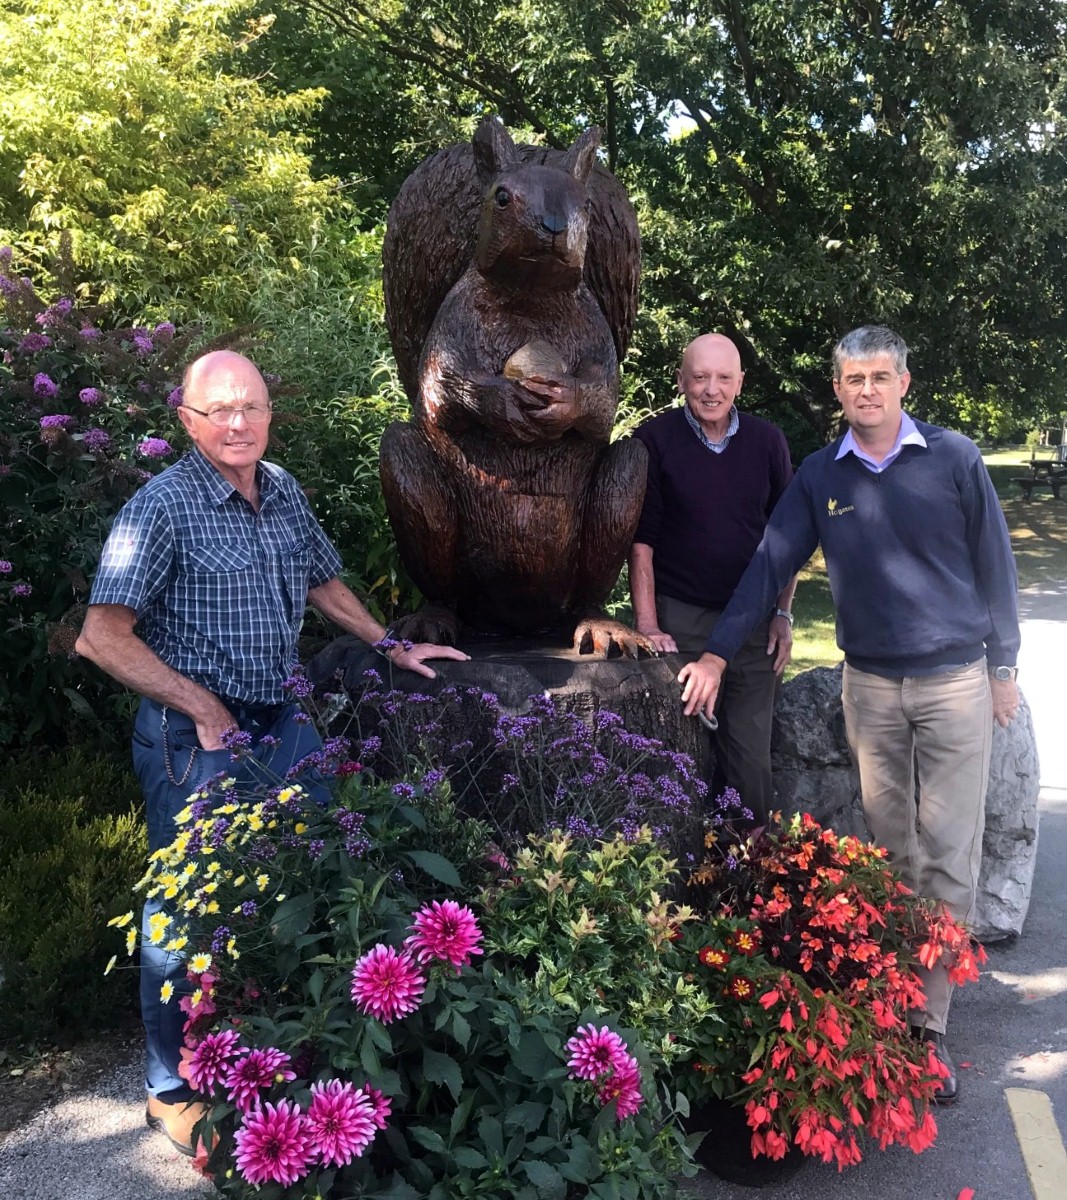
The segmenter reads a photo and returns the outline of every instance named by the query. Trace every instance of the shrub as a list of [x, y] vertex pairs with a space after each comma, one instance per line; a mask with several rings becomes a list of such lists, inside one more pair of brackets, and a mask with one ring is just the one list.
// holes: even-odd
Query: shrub
[[[482, 825], [457, 816], [444, 787], [378, 783], [337, 755], [335, 742], [327, 754], [347, 777], [334, 803], [320, 807], [293, 784], [247, 788], [228, 780], [193, 799], [173, 847], [154, 861], [143, 884], [149, 894], [169, 894], [175, 912], [151, 936], [188, 954], [191, 994], [165, 998], [187, 1012], [185, 1075], [214, 1105], [203, 1135], [214, 1146], [202, 1163], [224, 1197], [250, 1197], [265, 1183], [277, 1199], [361, 1194], [424, 1195], [437, 1200], [478, 1195], [531, 1200], [541, 1196], [654, 1197], [673, 1193], [673, 1173], [691, 1169], [656, 1080], [670, 1041], [653, 1047], [611, 1005], [638, 988], [664, 1024], [677, 1024], [683, 987], [672, 974], [653, 970], [672, 914], [651, 889], [669, 868], [645, 831], [630, 846], [619, 838], [586, 857], [562, 840], [541, 845], [513, 864], [500, 858]], [[560, 950], [575, 941], [611, 964], [612, 991], [599, 1000], [572, 961], [573, 975], [553, 972], [529, 949], [544, 938]], [[554, 902], [576, 886], [580, 897], [616, 895], [599, 928], [571, 929], [571, 908]], [[545, 874], [567, 876], [546, 891]], [[491, 883], [477, 899], [476, 879]], [[286, 1154], [269, 1153], [272, 1137]], [[132, 926], [132, 913], [113, 923]], [[579, 882], [588, 870], [598, 882]]]
[[151, 475], [173, 458], [173, 416], [168, 401], [178, 383], [191, 334], [179, 336], [169, 322], [149, 327], [114, 326], [102, 310], [77, 306], [68, 293], [47, 304], [29, 279], [14, 276], [9, 252], [0, 254], [0, 389], [0, 626], [6, 634], [0, 642], [0, 744], [69, 728], [71, 711], [79, 720], [94, 721], [116, 703], [122, 708], [121, 694], [100, 672], [87, 670], [71, 657], [90, 578], [115, 512]]
[[954, 983], [975, 980], [983, 951], [973, 951], [967, 933], [943, 909], [913, 895], [888, 865], [885, 850], [823, 829], [806, 813], [732, 839], [728, 822], [713, 831], [706, 860], [692, 873], [693, 897], [704, 919], [686, 925], [680, 948], [698, 979], [719, 1001], [719, 1029], [692, 1027], [684, 1033], [693, 1048], [693, 1069], [683, 1078], [686, 1094], [698, 1101], [708, 1093], [743, 1103], [752, 1132], [752, 1151], [780, 1159], [792, 1145], [840, 1168], [861, 1161], [861, 1140], [907, 1146], [917, 1153], [933, 1145], [937, 1129], [930, 1107], [944, 1073], [928, 1043], [913, 1037], [907, 1015], [925, 1004], [917, 968], [945, 960]]
[[135, 989], [127, 983], [118, 987], [102, 976], [112, 948], [101, 927], [142, 872], [147, 846], [139, 804], [139, 790], [130, 770], [88, 749], [78, 748], [60, 756], [23, 755], [9, 762], [0, 778], [0, 966], [4, 976], [0, 989], [0, 1040], [26, 1043], [74, 1039], [123, 1022], [136, 1007]]

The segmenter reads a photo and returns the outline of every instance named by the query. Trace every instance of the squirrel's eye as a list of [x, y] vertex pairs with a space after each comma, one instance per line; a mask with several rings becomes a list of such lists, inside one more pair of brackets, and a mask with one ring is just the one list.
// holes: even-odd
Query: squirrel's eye
[[510, 193], [505, 187], [500, 187], [496, 190], [495, 197], [495, 201], [498, 207], [504, 208], [510, 203], [511, 197]]

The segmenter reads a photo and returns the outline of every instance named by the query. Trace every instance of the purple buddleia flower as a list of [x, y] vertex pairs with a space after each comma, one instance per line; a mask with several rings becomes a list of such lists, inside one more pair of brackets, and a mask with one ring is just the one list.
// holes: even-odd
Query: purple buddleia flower
[[7, 560], [0, 560], [0, 574], [10, 574], [13, 568], [11, 562]]
[[170, 391], [166, 398], [166, 404], [172, 408], [176, 408], [180, 407], [183, 401], [183, 388], [179, 386]]
[[41, 429], [49, 429], [53, 428], [66, 429], [74, 423], [74, 418], [67, 414], [49, 414], [40, 418], [39, 424]]
[[82, 328], [79, 332], [79, 336], [88, 341], [98, 340], [103, 335], [100, 329], [90, 325]]
[[34, 379], [33, 386], [34, 393], [38, 396], [44, 399], [53, 399], [58, 393], [58, 386], [51, 378], [48, 374], [42, 372], [36, 374]]
[[142, 440], [138, 446], [138, 451], [142, 456], [150, 458], [163, 458], [172, 452], [172, 448], [166, 440], [161, 438], [150, 437]]
[[175, 326], [170, 321], [165, 321], [157, 324], [153, 331], [153, 336], [166, 340], [172, 339], [175, 334]]
[[23, 337], [18, 347], [19, 350], [26, 353], [32, 353], [49, 348], [53, 343], [51, 338], [44, 334], [32, 332]]
[[105, 430], [98, 428], [91, 428], [84, 433], [83, 438], [83, 445], [90, 451], [94, 453], [98, 453], [108, 448], [111, 440], [110, 436]]
[[18, 583], [13, 586], [11, 590], [13, 595], [21, 597], [26, 597], [31, 595], [33, 590], [31, 585], [27, 583]]
[[79, 390], [79, 399], [82, 404], [92, 407], [100, 404], [104, 398], [102, 394], [96, 387], [90, 387]]

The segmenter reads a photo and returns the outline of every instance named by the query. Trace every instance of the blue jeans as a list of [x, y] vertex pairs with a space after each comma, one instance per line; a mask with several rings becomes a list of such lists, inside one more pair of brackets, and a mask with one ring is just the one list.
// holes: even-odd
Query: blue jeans
[[[319, 748], [322, 743], [313, 724], [296, 721], [297, 706], [286, 705], [271, 709], [228, 704], [241, 729], [254, 735], [251, 759], [234, 762], [229, 750], [206, 751], [200, 747], [194, 722], [185, 714], [144, 697], [140, 705], [133, 730], [133, 764], [145, 798], [150, 852], [170, 844], [178, 832], [174, 817], [185, 808], [190, 797], [209, 779], [223, 770], [245, 784], [264, 778], [254, 764], [260, 764], [272, 776], [283, 777], [296, 762]], [[142, 919], [140, 993], [142, 1017], [146, 1033], [146, 1090], [168, 1103], [186, 1099], [193, 1093], [178, 1073], [185, 1017], [179, 1006], [180, 997], [189, 993], [184, 956], [149, 942], [149, 918], [160, 910], [173, 914], [166, 903], [156, 897], [145, 902]], [[322, 778], [311, 773], [300, 781], [323, 803], [330, 793]], [[161, 989], [170, 980], [175, 992], [166, 1004], [161, 1001]], [[267, 733], [280, 740], [278, 746], [264, 746], [257, 740]]]

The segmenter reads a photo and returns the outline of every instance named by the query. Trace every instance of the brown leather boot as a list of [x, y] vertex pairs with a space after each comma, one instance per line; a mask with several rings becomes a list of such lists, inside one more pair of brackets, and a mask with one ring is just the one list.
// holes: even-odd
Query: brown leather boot
[[194, 1157], [193, 1136], [194, 1126], [211, 1110], [208, 1104], [194, 1100], [166, 1103], [149, 1094], [146, 1104], [146, 1122], [148, 1126], [163, 1133], [177, 1151], [190, 1157]]

